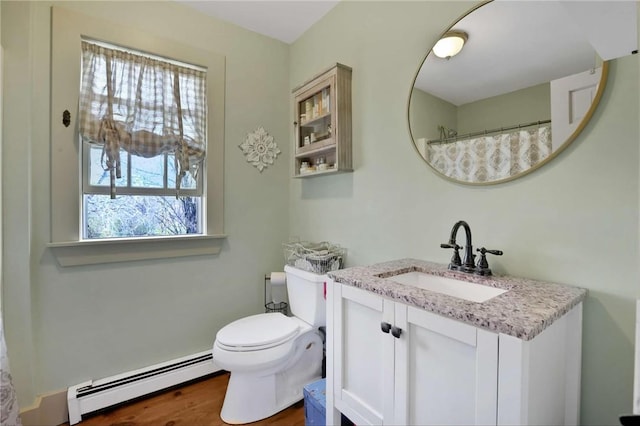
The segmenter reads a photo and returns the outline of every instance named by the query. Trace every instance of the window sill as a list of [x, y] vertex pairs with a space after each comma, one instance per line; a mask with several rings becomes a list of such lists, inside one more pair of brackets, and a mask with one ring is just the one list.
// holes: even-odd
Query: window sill
[[214, 235], [181, 236], [175, 237], [156, 237], [129, 239], [90, 240], [62, 242], [51, 243], [47, 244], [56, 258], [60, 266], [65, 267], [120, 262], [159, 259], [206, 255], [217, 255], [221, 250], [226, 234]]

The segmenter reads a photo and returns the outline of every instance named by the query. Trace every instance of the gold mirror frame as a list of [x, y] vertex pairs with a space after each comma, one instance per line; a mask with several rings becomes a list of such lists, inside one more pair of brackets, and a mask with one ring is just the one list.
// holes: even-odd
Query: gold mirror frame
[[[410, 109], [411, 111], [411, 101], [416, 82], [421, 71], [428, 57], [432, 53], [433, 45], [426, 53], [415, 74], [409, 95], [407, 105], [407, 122], [413, 146], [417, 155], [438, 175], [449, 181], [456, 183], [473, 186], [483, 186], [494, 185], [511, 181], [531, 173], [537, 170], [551, 161], [555, 158], [571, 144], [583, 130], [590, 121], [600, 101], [605, 89], [608, 76], [609, 66], [609, 61], [602, 61], [602, 72], [596, 93], [590, 107], [585, 114], [580, 123], [569, 137], [543, 160], [524, 171], [508, 177], [492, 181], [478, 182], [472, 182], [456, 179], [448, 176], [437, 169], [420, 153], [414, 136], [412, 131]], [[444, 31], [440, 35], [436, 40], [436, 42], [448, 32], [452, 31], [454, 26], [456, 26], [460, 21], [480, 8], [494, 1], [495, 0], [487, 0], [475, 6], [461, 16], [456, 20]]]

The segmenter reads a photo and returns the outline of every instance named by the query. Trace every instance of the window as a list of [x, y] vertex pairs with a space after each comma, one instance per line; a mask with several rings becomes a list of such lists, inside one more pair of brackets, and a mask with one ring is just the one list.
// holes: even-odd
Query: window
[[205, 194], [202, 173], [206, 151], [206, 69], [88, 40], [82, 40], [82, 71], [80, 96], [79, 131], [82, 141], [82, 167], [81, 234], [84, 239], [202, 234], [205, 228], [204, 219]]
[[136, 157], [121, 149], [120, 153], [123, 171], [121, 179], [116, 179], [117, 197], [112, 199], [109, 193], [110, 171], [104, 169], [102, 163], [102, 149], [85, 142], [83, 147], [84, 151], [82, 208], [83, 212], [83, 225], [82, 234], [85, 239], [124, 237], [202, 234], [202, 196], [197, 193], [197, 181], [188, 174], [183, 177], [179, 197], [176, 196], [174, 155], [164, 154], [151, 158]]
[[[221, 252], [226, 236], [224, 232], [224, 151], [225, 129], [225, 56], [219, 52], [159, 37], [136, 28], [119, 24], [58, 7], [52, 7], [51, 48], [51, 141], [50, 156], [51, 177], [50, 181], [51, 219], [49, 248], [60, 266], [67, 267], [71, 266], [210, 255], [215, 255]], [[107, 40], [115, 46], [133, 46], [140, 52], [153, 52], [163, 58], [173, 58], [183, 64], [197, 64], [206, 70], [206, 167], [197, 164], [196, 184], [202, 192], [199, 208], [201, 235], [195, 234], [171, 236], [120, 238], [84, 238], [83, 164], [91, 158], [83, 155], [84, 143], [80, 144], [81, 112], [79, 100], [83, 54], [81, 44], [83, 40]], [[93, 183], [100, 181], [102, 199], [110, 201], [111, 187], [111, 172], [97, 167]], [[121, 179], [126, 179], [129, 157], [133, 161], [147, 158], [127, 153], [120, 156]], [[115, 175], [116, 204], [133, 190], [124, 187], [124, 180], [119, 180]], [[172, 153], [167, 153], [167, 179], [175, 179]], [[182, 178], [179, 197], [190, 196], [187, 186]], [[94, 148], [102, 163], [102, 145], [90, 144], [87, 148]], [[166, 197], [175, 200], [176, 191], [169, 186]], [[64, 115], [70, 115], [72, 125], [64, 125]], [[136, 216], [145, 216], [143, 207]]]

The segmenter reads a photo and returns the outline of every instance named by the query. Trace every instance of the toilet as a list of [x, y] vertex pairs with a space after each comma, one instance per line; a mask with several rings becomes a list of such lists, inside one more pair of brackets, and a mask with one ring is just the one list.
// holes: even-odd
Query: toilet
[[287, 290], [292, 317], [278, 313], [263, 313], [239, 319], [219, 329], [213, 347], [213, 362], [219, 367], [231, 373], [220, 417], [225, 422], [231, 424], [251, 423], [271, 416], [302, 399], [304, 385], [322, 378], [323, 340], [318, 328], [326, 325], [325, 300], [325, 289], [326, 275], [319, 275], [286, 265], [285, 269]]

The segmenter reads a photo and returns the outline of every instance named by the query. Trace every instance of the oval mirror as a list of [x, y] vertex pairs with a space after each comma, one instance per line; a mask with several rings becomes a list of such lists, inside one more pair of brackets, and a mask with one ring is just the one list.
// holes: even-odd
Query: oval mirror
[[417, 74], [409, 100], [409, 127], [417, 152], [434, 170], [448, 179], [467, 184], [491, 184], [511, 180], [533, 171], [549, 161], [574, 140], [589, 120], [604, 90], [607, 72], [607, 62], [601, 60], [562, 4], [554, 1], [489, 1], [475, 8], [450, 27], [443, 35], [453, 34], [463, 46], [459, 54], [441, 54], [442, 58], [429, 51]]

